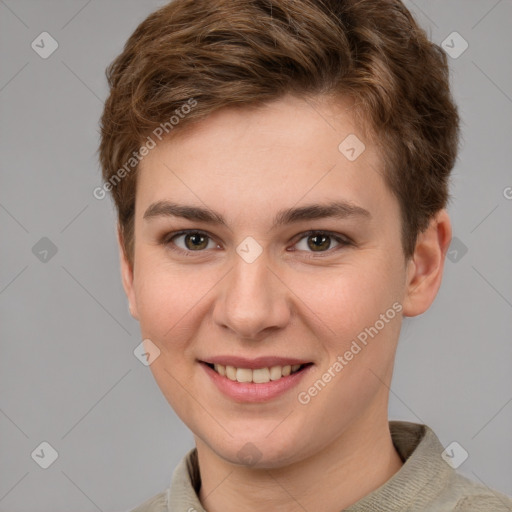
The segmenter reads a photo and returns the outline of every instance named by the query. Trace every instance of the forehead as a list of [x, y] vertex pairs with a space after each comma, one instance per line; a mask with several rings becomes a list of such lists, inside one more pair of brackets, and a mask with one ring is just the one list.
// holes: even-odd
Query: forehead
[[191, 125], [158, 144], [140, 163], [137, 190], [138, 217], [143, 214], [142, 207], [158, 201], [170, 199], [198, 205], [205, 203], [216, 210], [235, 211], [242, 216], [245, 209], [261, 216], [298, 202], [309, 203], [322, 199], [331, 200], [342, 199], [376, 209], [386, 198], [386, 188], [382, 177], [383, 165], [374, 145], [365, 135], [354, 116], [351, 103], [320, 97], [309, 99], [288, 96], [257, 108], [226, 108], [218, 110], [199, 123]]

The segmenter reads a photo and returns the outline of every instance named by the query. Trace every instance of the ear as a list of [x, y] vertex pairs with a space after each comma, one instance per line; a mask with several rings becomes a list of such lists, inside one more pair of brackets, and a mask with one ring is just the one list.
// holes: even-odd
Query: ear
[[133, 269], [126, 256], [124, 248], [122, 229], [118, 223], [117, 230], [117, 235], [120, 258], [120, 263], [122, 283], [128, 300], [130, 313], [134, 318], [138, 320], [138, 315], [133, 284]]
[[403, 315], [412, 317], [423, 313], [430, 307], [436, 296], [441, 284], [445, 259], [452, 237], [452, 232], [450, 220], [447, 211], [443, 208], [434, 217], [425, 231], [419, 234], [414, 253], [407, 265], [406, 293], [403, 302]]

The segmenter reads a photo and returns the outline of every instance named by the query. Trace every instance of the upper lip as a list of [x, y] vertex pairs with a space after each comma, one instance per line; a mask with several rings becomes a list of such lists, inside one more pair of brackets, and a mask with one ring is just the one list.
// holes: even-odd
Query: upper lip
[[229, 355], [224, 356], [220, 355], [204, 359], [201, 361], [204, 362], [214, 364], [219, 364], [225, 366], [232, 366], [238, 368], [256, 369], [268, 367], [304, 364], [312, 362], [295, 358], [271, 356], [265, 356], [251, 359]]

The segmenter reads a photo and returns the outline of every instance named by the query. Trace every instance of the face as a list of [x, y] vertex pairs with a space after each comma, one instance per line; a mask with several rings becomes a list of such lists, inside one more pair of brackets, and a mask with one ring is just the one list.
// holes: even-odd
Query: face
[[[134, 269], [122, 259], [124, 284], [133, 314], [139, 321], [148, 350], [159, 354], [149, 367], [168, 402], [201, 443], [220, 457], [237, 464], [250, 459], [259, 467], [273, 467], [307, 458], [334, 443], [339, 436], [362, 424], [387, 414], [387, 385], [390, 381], [410, 275], [401, 249], [399, 204], [383, 182], [381, 160], [371, 140], [366, 140], [352, 118], [349, 103], [333, 103], [317, 96], [313, 102], [289, 96], [258, 109], [222, 109], [187, 132], [159, 144], [140, 163], [136, 197]], [[361, 141], [352, 138], [340, 145], [352, 133]]]

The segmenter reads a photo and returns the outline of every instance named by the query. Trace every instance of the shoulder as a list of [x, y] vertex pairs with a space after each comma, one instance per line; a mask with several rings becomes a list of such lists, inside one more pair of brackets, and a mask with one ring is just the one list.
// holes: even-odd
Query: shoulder
[[147, 500], [129, 512], [167, 512], [167, 491], [163, 491]]
[[458, 501], [454, 509], [454, 512], [480, 512], [484, 511], [503, 512], [512, 512], [512, 498], [505, 495], [501, 495], [499, 494], [477, 494], [465, 497]]
[[453, 512], [478, 512], [482, 511], [505, 512], [512, 512], [512, 497], [506, 495], [484, 485], [473, 481], [459, 474], [458, 474], [454, 483], [454, 491], [458, 494], [456, 503]]

